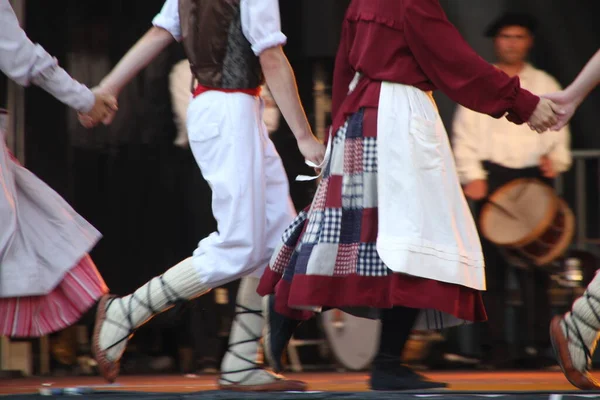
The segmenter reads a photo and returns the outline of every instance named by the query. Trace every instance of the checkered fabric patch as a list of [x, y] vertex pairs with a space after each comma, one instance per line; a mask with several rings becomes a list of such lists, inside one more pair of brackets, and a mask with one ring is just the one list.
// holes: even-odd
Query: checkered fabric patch
[[321, 224], [321, 229], [319, 241], [326, 243], [339, 243], [341, 229], [342, 213], [342, 209], [338, 208], [327, 208], [324, 213], [324, 217]]
[[287, 268], [286, 271], [293, 271], [291, 275], [292, 279], [294, 274], [306, 274], [308, 266], [309, 261], [312, 253], [317, 246], [319, 246], [318, 244], [310, 243], [303, 243], [302, 246], [296, 249], [297, 250], [292, 256], [291, 261], [294, 268]]
[[344, 146], [344, 174], [355, 174], [363, 172], [363, 138], [355, 138], [353, 139], [346, 139]]
[[342, 207], [345, 209], [362, 209], [364, 204], [363, 199], [364, 188], [363, 181], [363, 174], [356, 174], [354, 175], [343, 175], [342, 192]]
[[284, 269], [282, 278], [286, 281], [291, 282], [294, 276], [299, 268], [299, 257], [301, 250], [301, 244], [292, 254], [289, 261], [288, 265]]
[[341, 143], [345, 140], [348, 127], [348, 121], [346, 121], [343, 126], [339, 128], [333, 139], [333, 143], [332, 143], [334, 146]]
[[[306, 221], [308, 213], [303, 210], [296, 217], [292, 222], [289, 227], [285, 230], [282, 236], [283, 242], [287, 245], [294, 246], [296, 243], [299, 236], [300, 232], [296, 232], [304, 223]], [[291, 241], [294, 243], [289, 243], [291, 239], [295, 239]], [[298, 233], [295, 236], [294, 233]]]
[[340, 244], [339, 247], [337, 257], [335, 264], [334, 272], [334, 276], [347, 275], [352, 274], [356, 272], [357, 260], [359, 249], [359, 244]]
[[329, 183], [330, 178], [329, 177], [322, 179], [318, 186], [317, 191], [315, 197], [311, 206], [311, 210], [316, 211], [324, 211], [326, 202]]
[[292, 255], [294, 251], [294, 247], [288, 246], [286, 245], [281, 248], [275, 261], [273, 265], [270, 267], [275, 273], [282, 274], [287, 266], [289, 265]]
[[380, 258], [376, 249], [376, 243], [360, 243], [359, 247], [358, 256], [357, 274], [365, 276], [386, 276], [390, 274], [390, 271]]
[[311, 211], [308, 218], [308, 223], [307, 228], [302, 237], [302, 243], [317, 243], [319, 239], [319, 235], [322, 229], [322, 225], [325, 213], [324, 211]]
[[362, 225], [363, 209], [344, 209], [342, 216], [342, 225], [340, 235], [340, 243], [349, 244], [360, 243]]
[[361, 109], [350, 117], [348, 120], [348, 127], [345, 134], [346, 139], [353, 138], [361, 138], [364, 136], [363, 131], [363, 127], [364, 111], [365, 110]]
[[368, 173], [369, 172], [377, 172], [378, 168], [377, 155], [377, 138], [371, 137], [364, 137], [363, 140], [363, 152], [362, 156], [363, 166], [363, 171]]

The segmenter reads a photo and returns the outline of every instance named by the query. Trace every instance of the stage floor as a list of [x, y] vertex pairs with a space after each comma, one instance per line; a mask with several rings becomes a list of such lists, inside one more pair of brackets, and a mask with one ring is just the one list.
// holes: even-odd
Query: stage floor
[[[114, 384], [108, 385], [99, 377], [56, 378], [52, 377], [0, 380], [0, 395], [37, 395], [43, 389], [77, 387], [92, 390], [105, 398], [117, 398], [110, 395], [122, 397], [157, 398], [149, 395], [158, 393], [187, 394], [176, 398], [208, 398], [210, 391], [214, 398], [223, 398], [217, 393], [211, 392], [216, 390], [215, 375], [194, 375], [188, 376], [174, 375], [168, 376], [161, 375], [157, 376], [123, 376]], [[528, 392], [555, 392], [555, 393], [576, 391], [559, 372], [428, 372], [424, 374], [431, 379], [447, 382], [450, 386], [443, 396], [456, 397], [461, 393], [467, 397], [488, 392], [520, 392], [524, 395]], [[368, 391], [367, 382], [368, 376], [364, 373], [337, 373], [326, 372], [318, 373], [287, 374], [289, 378], [304, 380], [309, 383], [309, 392], [338, 392], [338, 399], [342, 393], [358, 395]], [[263, 394], [255, 398], [281, 398], [281, 395]], [[366, 392], [357, 398], [371, 397]], [[97, 397], [89, 393], [83, 397]], [[230, 398], [248, 398], [240, 395]], [[33, 398], [28, 396], [22, 398]]]

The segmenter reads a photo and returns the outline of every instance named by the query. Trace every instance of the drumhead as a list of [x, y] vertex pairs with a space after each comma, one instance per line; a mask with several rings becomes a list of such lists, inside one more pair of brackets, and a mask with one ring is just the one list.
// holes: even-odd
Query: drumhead
[[535, 179], [517, 179], [500, 188], [490, 196], [488, 201], [482, 209], [480, 217], [480, 225], [482, 233], [486, 238], [496, 244], [505, 246], [516, 245], [531, 237], [536, 238], [536, 232], [541, 233], [552, 221], [557, 211], [558, 205], [558, 198], [552, 189], [548, 186]]
[[324, 331], [331, 349], [337, 361], [344, 367], [349, 370], [356, 371], [360, 371], [369, 367], [375, 356], [378, 348], [381, 325], [379, 320], [370, 319], [357, 317], [336, 309], [330, 310], [321, 314], [321, 319]]

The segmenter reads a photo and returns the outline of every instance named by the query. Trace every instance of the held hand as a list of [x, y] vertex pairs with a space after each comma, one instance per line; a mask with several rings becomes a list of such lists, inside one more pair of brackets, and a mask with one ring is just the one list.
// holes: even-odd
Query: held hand
[[528, 123], [531, 129], [536, 131], [541, 134], [557, 124], [558, 120], [558, 116], [563, 114], [562, 109], [550, 100], [545, 98], [541, 98]]
[[326, 147], [311, 133], [302, 139], [298, 140], [298, 147], [301, 153], [305, 159], [319, 166], [323, 161], [326, 151]]
[[463, 190], [466, 197], [476, 201], [481, 200], [487, 196], [488, 189], [487, 185], [487, 181], [482, 179], [478, 179], [480, 180], [475, 180], [470, 182], [466, 185], [465, 185]]
[[558, 175], [555, 169], [552, 160], [547, 156], [545, 155], [540, 158], [540, 163], [539, 167], [541, 171], [543, 176], [550, 179], [554, 178]]
[[550, 128], [554, 131], [558, 131], [568, 124], [571, 119], [579, 106], [580, 102], [579, 100], [572, 97], [565, 91], [556, 92], [544, 95], [542, 97], [550, 100], [554, 103], [561, 108], [562, 112], [558, 117], [557, 123]]
[[79, 113], [78, 115], [80, 123], [87, 128], [95, 127], [98, 123], [102, 122], [106, 125], [111, 123], [118, 108], [117, 100], [115, 96], [107, 91], [96, 87], [93, 91], [96, 100], [93, 108], [87, 114]]

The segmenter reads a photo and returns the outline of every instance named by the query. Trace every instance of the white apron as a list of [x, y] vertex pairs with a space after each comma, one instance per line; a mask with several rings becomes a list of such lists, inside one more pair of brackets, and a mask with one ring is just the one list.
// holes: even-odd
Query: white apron
[[12, 160], [6, 148], [4, 134], [0, 128], [0, 298], [45, 295], [52, 291], [61, 281], [66, 272], [76, 265], [81, 258], [89, 252], [101, 237], [100, 233], [77, 213], [52, 189], [29, 171]]
[[428, 94], [414, 87], [394, 83], [382, 82], [379, 102], [377, 139], [379, 169], [378, 173], [379, 221], [377, 248], [380, 256], [386, 265], [393, 271], [463, 286], [479, 290], [485, 290], [485, 276], [483, 255], [476, 227], [458, 179], [449, 140], [442, 122], [434, 103]]

